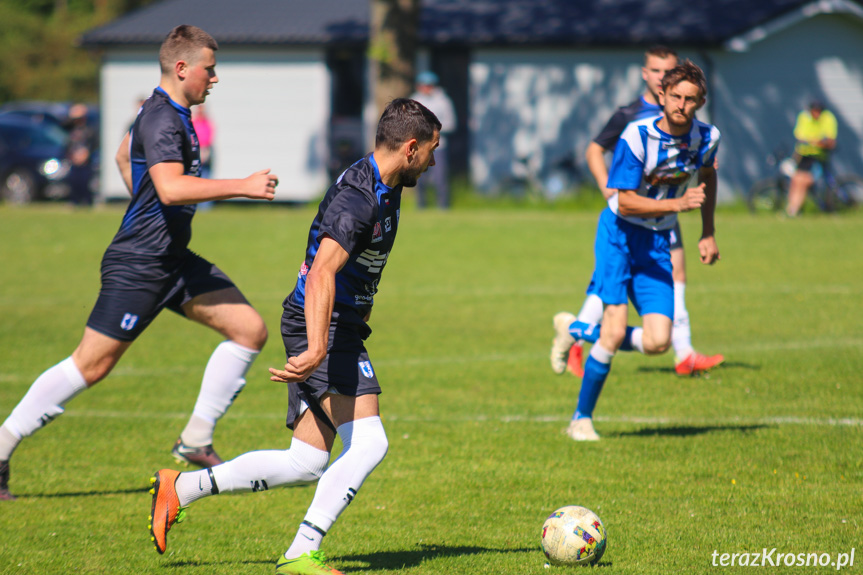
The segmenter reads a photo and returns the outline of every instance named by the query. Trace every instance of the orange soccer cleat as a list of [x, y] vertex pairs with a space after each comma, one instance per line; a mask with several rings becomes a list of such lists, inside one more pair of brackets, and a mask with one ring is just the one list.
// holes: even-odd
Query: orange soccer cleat
[[675, 366], [675, 372], [679, 375], [683, 376], [692, 375], [710, 370], [710, 369], [719, 365], [724, 361], [724, 356], [720, 355], [707, 356], [693, 350], [687, 357], [677, 362]]

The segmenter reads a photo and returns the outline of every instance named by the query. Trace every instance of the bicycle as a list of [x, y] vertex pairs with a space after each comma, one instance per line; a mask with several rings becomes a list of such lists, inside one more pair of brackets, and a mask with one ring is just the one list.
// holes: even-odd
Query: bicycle
[[[809, 194], [813, 202], [820, 211], [829, 213], [851, 209], [863, 201], [863, 178], [853, 174], [837, 175], [829, 163], [825, 166], [819, 162], [813, 166], [812, 173], [815, 182]], [[768, 212], [777, 212], [785, 208], [791, 178], [796, 170], [798, 162], [781, 147], [768, 156], [767, 163], [773, 167], [775, 173], [767, 178], [756, 182], [749, 190], [746, 199], [747, 205], [751, 213]]]

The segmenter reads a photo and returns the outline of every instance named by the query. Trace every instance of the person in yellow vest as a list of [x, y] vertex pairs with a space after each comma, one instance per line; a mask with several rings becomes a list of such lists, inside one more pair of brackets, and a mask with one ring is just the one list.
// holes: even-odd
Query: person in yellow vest
[[794, 130], [794, 136], [796, 141], [795, 154], [797, 161], [797, 168], [791, 179], [786, 210], [788, 216], [793, 217], [797, 216], [805, 200], [809, 189], [814, 184], [813, 168], [817, 166], [825, 168], [829, 160], [830, 154], [836, 145], [837, 131], [837, 120], [833, 113], [825, 109], [823, 104], [817, 100], [811, 102], [807, 110], [802, 111], [798, 116]]

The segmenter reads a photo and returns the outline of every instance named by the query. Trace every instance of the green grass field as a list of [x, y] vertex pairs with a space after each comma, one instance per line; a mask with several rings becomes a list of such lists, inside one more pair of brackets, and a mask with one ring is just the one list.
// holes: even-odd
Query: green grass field
[[[597, 511], [609, 531], [609, 547], [599, 566], [603, 574], [742, 573], [759, 569], [713, 566], [713, 553], [829, 553], [832, 559], [863, 545], [863, 258], [863, 212], [836, 217], [812, 214], [793, 222], [723, 210], [716, 216], [722, 261], [711, 269], [697, 262], [698, 214], [682, 217], [689, 264], [688, 302], [696, 348], [726, 355], [727, 363], [703, 378], [676, 378], [672, 358], [619, 354], [596, 411], [601, 443], [577, 445], [562, 434], [575, 406], [580, 381], [551, 373], [548, 362], [552, 315], [563, 309], [578, 311], [592, 268], [596, 212], [471, 209], [444, 213], [407, 210], [377, 298], [368, 347], [384, 389], [381, 405], [391, 451], [326, 538], [323, 549], [345, 573], [432, 575], [578, 573], [583, 569], [545, 569], [538, 536], [545, 517], [558, 506], [578, 503]], [[0, 504], [0, 574], [272, 574], [276, 557], [286, 549], [313, 496], [313, 486], [213, 497], [192, 505], [188, 520], [171, 531], [168, 552], [159, 557], [148, 540], [148, 478], [156, 469], [175, 466], [169, 451], [193, 406], [203, 368], [219, 337], [166, 311], [136, 343], [110, 377], [68, 404], [65, 415], [20, 445], [12, 461], [12, 487], [19, 500]], [[41, 371], [69, 356], [79, 339], [99, 286], [99, 261], [122, 216], [117, 206], [77, 213], [54, 205], [0, 210], [0, 418], [5, 418]], [[196, 217], [192, 247], [227, 271], [269, 323], [271, 338], [249, 375], [247, 387], [220, 425], [215, 442], [224, 458], [260, 448], [287, 448], [291, 434], [284, 427], [287, 391], [269, 380], [266, 368], [285, 362], [278, 330], [282, 299], [293, 286], [313, 212], [311, 208], [220, 206]], [[781, 563], [767, 572], [828, 573], [836, 567], [784, 567]], [[860, 572], [863, 549], [856, 549], [855, 564], [843, 571]]]

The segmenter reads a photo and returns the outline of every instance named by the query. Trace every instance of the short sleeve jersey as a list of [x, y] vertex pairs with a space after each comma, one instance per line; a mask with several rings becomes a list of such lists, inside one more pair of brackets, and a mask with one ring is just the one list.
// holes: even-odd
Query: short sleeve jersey
[[812, 157], [823, 160], [828, 159], [829, 153], [822, 148], [808, 142], [817, 142], [823, 139], [836, 139], [838, 130], [837, 120], [834, 114], [828, 110], [823, 110], [816, 120], [809, 111], [805, 110], [799, 114], [795, 125], [794, 136], [797, 141], [796, 152], [802, 156]]
[[162, 88], [157, 88], [144, 103], [131, 130], [130, 151], [132, 178], [132, 198], [118, 231], [108, 249], [109, 252], [132, 253], [148, 257], [176, 256], [185, 253], [191, 237], [191, 221], [197, 205], [166, 206], [161, 202], [148, 171], [152, 166], [164, 162], [178, 162], [182, 164], [184, 175], [199, 176], [200, 152], [198, 140], [191, 122], [191, 111], [173, 101]]
[[[671, 136], [658, 128], [661, 115], [630, 123], [624, 130], [616, 147], [609, 174], [608, 188], [622, 190], [634, 190], [641, 196], [659, 200], [679, 197], [683, 194], [690, 179], [700, 168], [713, 166], [718, 148], [720, 136], [718, 129], [694, 118], [690, 131], [682, 136]], [[654, 230], [663, 230], [672, 228], [676, 222], [676, 213], [657, 218], [644, 218], [632, 216], [620, 216], [618, 209], [618, 196], [614, 195], [609, 201], [609, 206], [614, 213], [628, 222]]]
[[659, 105], [648, 103], [642, 95], [637, 100], [626, 106], [619, 108], [612, 116], [594, 141], [596, 143], [606, 150], [614, 150], [622, 132], [628, 124], [634, 121], [661, 114], [662, 110]]
[[339, 244], [349, 255], [348, 261], [336, 275], [335, 304], [353, 307], [362, 317], [371, 310], [380, 279], [395, 240], [399, 222], [402, 186], [391, 188], [383, 183], [374, 156], [370, 154], [347, 169], [327, 191], [310, 229], [304, 261], [300, 269], [296, 286], [284, 303], [286, 307], [292, 304], [300, 307], [304, 306], [307, 275], [312, 267], [322, 238], [328, 236]]

